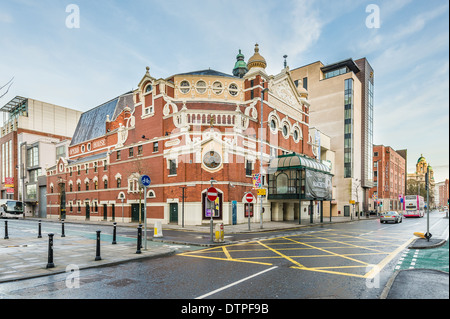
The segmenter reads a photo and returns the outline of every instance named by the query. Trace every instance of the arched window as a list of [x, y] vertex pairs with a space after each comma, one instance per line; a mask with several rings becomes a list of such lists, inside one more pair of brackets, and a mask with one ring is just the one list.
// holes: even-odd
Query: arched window
[[286, 194], [288, 191], [288, 175], [284, 173], [282, 173], [278, 175], [276, 181], [277, 193], [280, 194]]

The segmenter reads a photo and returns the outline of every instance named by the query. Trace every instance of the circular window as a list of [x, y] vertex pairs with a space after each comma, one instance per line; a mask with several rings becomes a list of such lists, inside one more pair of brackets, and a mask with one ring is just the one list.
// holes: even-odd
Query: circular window
[[230, 95], [235, 96], [238, 94], [238, 88], [236, 84], [233, 83], [229, 85], [229, 91]]
[[206, 92], [206, 85], [205, 81], [201, 80], [196, 83], [196, 89], [198, 93], [202, 94]]
[[87, 146], [87, 150], [90, 151], [91, 149], [91, 143], [88, 143]]
[[205, 166], [211, 169], [214, 169], [220, 166], [221, 162], [221, 157], [218, 152], [212, 151], [208, 151], [210, 152], [206, 152], [203, 158], [203, 162]]
[[85, 150], [85, 145], [82, 145], [81, 148], [81, 152], [83, 152], [84, 154]]
[[185, 80], [180, 83], [180, 91], [185, 94], [187, 94], [190, 90], [190, 85], [188, 81]]
[[217, 81], [213, 83], [213, 92], [218, 95], [222, 93], [223, 91], [223, 86], [221, 82]]
[[148, 93], [152, 91], [152, 85], [150, 84], [148, 85], [147, 86], [145, 90], [145, 93]]

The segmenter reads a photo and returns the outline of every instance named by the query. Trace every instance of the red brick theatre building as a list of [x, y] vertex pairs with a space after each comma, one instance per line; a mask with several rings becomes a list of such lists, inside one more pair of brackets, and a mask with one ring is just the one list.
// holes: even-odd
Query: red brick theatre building
[[[110, 220], [129, 222], [142, 222], [144, 197], [138, 181], [140, 175], [149, 175], [152, 184], [147, 188], [147, 221], [196, 225], [209, 222], [212, 213], [214, 220], [229, 224], [246, 222], [245, 209], [255, 212], [251, 220], [260, 222], [259, 207], [261, 200], [264, 210], [263, 221], [298, 219], [301, 204], [310, 205], [312, 198], [305, 194], [305, 169], [327, 175], [331, 181], [330, 169], [315, 159], [309, 134], [309, 106], [306, 89], [297, 89], [286, 66], [278, 75], [266, 75], [266, 62], [256, 45], [254, 54], [246, 64], [240, 51], [232, 75], [209, 69], [195, 72], [177, 74], [165, 79], [152, 77], [148, 68], [136, 89], [119, 96], [82, 114], [69, 147], [68, 157], [59, 159], [47, 172], [47, 217], [83, 220]], [[267, 192], [265, 197], [258, 197], [253, 181], [254, 174], [259, 173], [262, 153], [262, 186]], [[213, 206], [209, 205], [205, 193], [212, 183], [218, 191], [218, 197]], [[288, 157], [297, 165], [291, 171], [289, 166], [277, 167], [279, 160]], [[253, 203], [246, 207], [245, 194], [251, 191], [255, 197]], [[324, 197], [314, 199], [331, 200], [331, 192]], [[268, 179], [270, 164], [272, 174]], [[263, 125], [261, 134], [261, 115]]]

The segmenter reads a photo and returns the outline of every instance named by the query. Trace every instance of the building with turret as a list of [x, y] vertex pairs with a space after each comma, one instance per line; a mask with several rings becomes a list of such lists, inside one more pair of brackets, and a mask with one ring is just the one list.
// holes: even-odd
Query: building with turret
[[417, 161], [416, 165], [416, 169], [414, 173], [407, 174], [407, 195], [422, 195], [426, 201], [427, 195], [425, 184], [426, 179], [425, 178], [428, 169], [429, 174], [428, 178], [429, 182], [429, 197], [430, 207], [434, 207], [435, 187], [434, 171], [423, 155], [422, 153]]
[[[314, 153], [315, 143], [311, 137], [309, 119], [310, 105], [306, 93], [298, 90], [287, 67], [274, 76], [266, 73], [266, 63], [256, 44], [253, 56], [245, 63], [243, 54], [239, 51], [232, 75], [210, 69], [179, 73], [166, 78], [158, 78], [151, 74], [149, 66], [134, 90], [123, 94], [82, 114], [68, 150], [68, 157], [60, 158], [47, 172], [47, 209], [50, 217], [83, 220], [115, 220], [127, 222], [142, 222], [145, 197], [148, 223], [156, 222], [199, 225], [212, 219], [228, 224], [243, 223], [249, 213], [254, 222], [308, 218], [308, 212], [316, 212], [318, 201], [331, 201], [332, 163], [325, 161], [332, 156], [332, 151], [322, 150], [323, 160], [319, 161]], [[152, 179], [145, 195], [139, 184], [139, 177], [145, 174]], [[209, 202], [206, 193], [211, 184], [218, 190], [218, 197], [214, 203]], [[312, 187], [306, 184], [306, 175], [324, 179]], [[246, 193], [253, 193], [253, 199], [247, 204]], [[266, 195], [256, 196], [262, 189], [266, 190]], [[289, 166], [285, 159], [293, 159]], [[277, 166], [280, 158], [285, 160]]]

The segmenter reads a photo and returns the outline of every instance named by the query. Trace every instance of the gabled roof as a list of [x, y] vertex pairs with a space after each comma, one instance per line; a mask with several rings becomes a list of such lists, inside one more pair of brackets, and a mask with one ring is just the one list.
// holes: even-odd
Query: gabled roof
[[108, 115], [110, 121], [114, 121], [127, 105], [133, 112], [134, 108], [133, 93], [130, 91], [94, 108], [82, 114], [76, 128], [70, 145], [75, 145], [101, 136], [106, 134], [106, 127], [105, 123]]

